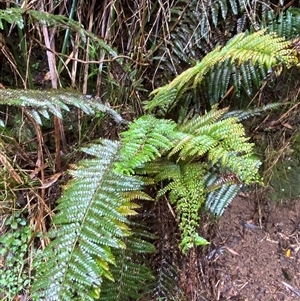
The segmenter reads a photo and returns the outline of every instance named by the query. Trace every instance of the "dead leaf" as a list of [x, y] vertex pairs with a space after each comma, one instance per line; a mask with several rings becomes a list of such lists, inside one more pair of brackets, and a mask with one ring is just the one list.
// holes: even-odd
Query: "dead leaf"
[[49, 187], [53, 185], [59, 178], [62, 174], [63, 173], [57, 173], [47, 179], [41, 184], [43, 185], [38, 188], [44, 189]]
[[283, 126], [289, 129], [293, 130], [294, 129], [290, 124], [286, 123], [281, 123], [282, 125]]

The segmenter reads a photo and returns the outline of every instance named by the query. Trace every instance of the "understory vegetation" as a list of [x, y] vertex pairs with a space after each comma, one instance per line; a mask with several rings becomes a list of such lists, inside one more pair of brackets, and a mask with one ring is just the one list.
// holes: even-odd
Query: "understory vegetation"
[[[206, 1], [187, 0], [165, 1], [142, 0], [130, 1], [61, 0], [57, 1], [0, 1], [0, 42], [1, 70], [0, 85], [0, 253], [0, 300], [194, 300], [181, 285], [178, 258], [188, 258], [196, 248], [203, 248], [209, 243], [203, 231], [201, 216], [208, 215], [212, 219], [219, 218], [240, 190], [255, 185], [268, 186], [272, 180], [272, 168], [280, 156], [270, 156], [271, 146], [264, 137], [282, 125], [286, 130], [272, 150], [286, 149], [295, 138], [293, 112], [298, 107], [300, 9], [293, 6], [293, 2], [224, 0]], [[164, 232], [167, 222], [171, 224], [173, 236]], [[165, 210], [171, 214], [172, 222], [164, 220]], [[269, 123], [275, 113], [281, 116]], [[265, 149], [259, 148], [263, 139]]]

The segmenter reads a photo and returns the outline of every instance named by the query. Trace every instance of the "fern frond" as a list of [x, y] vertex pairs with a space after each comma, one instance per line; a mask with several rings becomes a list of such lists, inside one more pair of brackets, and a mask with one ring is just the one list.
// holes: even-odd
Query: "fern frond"
[[[174, 298], [174, 300], [176, 300], [174, 296], [172, 296], [179, 292], [177, 291], [179, 290], [178, 283], [177, 278], [178, 280], [178, 272], [174, 266], [172, 264], [169, 259], [164, 257], [168, 257], [168, 255], [162, 254], [163, 258], [159, 261], [159, 265], [156, 271], [156, 275], [154, 287], [154, 292], [153, 297], [157, 299], [154, 300], [160, 300], [160, 298], [164, 300], [163, 298]], [[169, 253], [169, 250], [164, 250], [164, 253]]]
[[176, 127], [176, 123], [170, 120], [158, 119], [150, 115], [144, 115], [133, 122], [130, 126], [128, 130], [122, 133], [122, 140], [121, 138], [122, 146], [120, 156], [120, 161], [116, 165], [116, 169], [118, 172], [127, 174], [134, 173], [134, 169], [138, 168], [147, 162], [152, 161], [159, 157], [173, 146], [175, 134], [174, 130]]
[[[182, 242], [180, 243], [183, 253], [195, 245], [204, 245], [208, 243], [205, 239], [199, 236], [197, 232], [197, 228], [199, 223], [199, 211], [205, 200], [205, 190], [203, 178], [206, 171], [204, 164], [195, 163], [182, 166], [177, 165], [173, 168], [172, 181], [159, 191], [158, 196], [159, 197], [169, 191], [169, 197], [172, 204], [176, 204], [176, 209], [179, 215], [180, 219], [179, 227], [181, 231]], [[164, 176], [169, 179], [171, 173], [164, 173]], [[162, 175], [159, 179], [163, 179]]]
[[180, 218], [180, 227], [182, 234], [182, 240], [181, 245], [184, 252], [194, 245], [207, 243], [197, 233], [196, 229], [199, 221], [198, 212], [205, 200], [207, 191], [204, 176], [208, 169], [208, 165], [200, 161], [205, 157], [209, 165], [228, 169], [236, 177], [238, 182], [249, 184], [259, 181], [258, 170], [260, 162], [253, 154], [253, 144], [249, 143], [243, 127], [235, 117], [222, 119], [228, 108], [219, 110], [215, 107], [205, 115], [192, 118], [191, 120], [179, 125], [172, 121], [156, 119], [152, 116], [146, 115], [133, 122], [127, 131], [122, 134], [122, 143], [120, 161], [116, 165], [116, 171], [123, 173], [133, 173], [152, 176], [155, 183], [165, 183], [164, 187], [158, 191], [157, 199], [168, 192], [171, 202], [174, 204]]
[[117, 249], [113, 250], [114, 258], [115, 256], [116, 266], [111, 267], [112, 276], [115, 280], [113, 282], [107, 279], [104, 279], [100, 292], [100, 298], [96, 300], [105, 301], [127, 301], [130, 299], [135, 300], [139, 300], [143, 295], [151, 290], [151, 284], [154, 279], [151, 271], [147, 266], [142, 256], [145, 254], [154, 252], [154, 246], [145, 240], [153, 239], [153, 235], [142, 229], [136, 224], [131, 224], [132, 231], [132, 235], [123, 239], [127, 249]]
[[262, 20], [262, 27], [267, 29], [270, 32], [274, 32], [283, 37], [287, 40], [297, 37], [299, 35], [300, 25], [300, 9], [295, 7], [291, 7], [286, 10], [280, 12], [277, 16], [274, 10], [269, 10], [263, 15]]
[[226, 112], [222, 117], [222, 119], [230, 118], [232, 117], [236, 117], [238, 120], [240, 122], [249, 118], [256, 116], [258, 116], [265, 112], [269, 110], [273, 110], [278, 108], [281, 106], [285, 105], [285, 103], [272, 103], [259, 107], [249, 109], [241, 110], [232, 110], [234, 111]]
[[213, 109], [202, 116], [195, 117], [181, 125], [180, 126], [180, 131], [191, 133], [199, 133], [199, 128], [206, 126], [208, 126], [214, 123], [224, 115], [228, 110], [228, 108], [218, 109], [217, 111], [216, 107], [213, 107]]
[[206, 208], [210, 210], [212, 213], [218, 215], [216, 216], [221, 216], [226, 208], [231, 202], [240, 190], [240, 185], [236, 184], [230, 184], [232, 185], [224, 184], [217, 190], [215, 190], [209, 193], [206, 200]]
[[[258, 73], [252, 68], [257, 68], [258, 65], [263, 67], [265, 70], [269, 70], [279, 64], [283, 64], [289, 67], [297, 63], [297, 58], [291, 47], [290, 43], [272, 33], [267, 34], [265, 31], [259, 31], [249, 35], [242, 33], [237, 35], [228, 42], [223, 48], [218, 47], [207, 55], [198, 63], [193, 67], [188, 69], [175, 78], [171, 83], [152, 92], [151, 95], [155, 94], [154, 98], [145, 105], [145, 109], [151, 111], [158, 106], [166, 112], [170, 108], [176, 104], [184, 92], [199, 85], [213, 68], [215, 66], [219, 64], [225, 64], [225, 68], [229, 68], [228, 62], [237, 68], [241, 68], [241, 74], [239, 78], [235, 77], [235, 82], [238, 87], [240, 80], [246, 85], [246, 89], [250, 90], [252, 78], [254, 82], [259, 82]], [[167, 94], [172, 91], [173, 94], [176, 89], [178, 97], [168, 99]], [[225, 87], [218, 93], [224, 93]], [[254, 72], [256, 76], [251, 77]]]
[[75, 170], [70, 171], [74, 178], [67, 186], [62, 196], [58, 201], [58, 212], [53, 221], [56, 229], [52, 231], [53, 240], [45, 250], [37, 272], [36, 279], [33, 286], [33, 290], [39, 300], [94, 300], [89, 292], [100, 286], [104, 277], [112, 280], [112, 275], [107, 265], [117, 263], [110, 248], [125, 248], [123, 237], [128, 236], [130, 232], [126, 216], [123, 212], [126, 207], [125, 214], [132, 214], [136, 205], [130, 206], [130, 202], [126, 198], [127, 191], [139, 191], [143, 183], [139, 180], [114, 172], [114, 164], [118, 160], [120, 147], [119, 143], [101, 139], [98, 143], [82, 150], [95, 158], [81, 161]]
[[33, 18], [37, 22], [43, 25], [59, 27], [64, 28], [68, 28], [80, 34], [82, 40], [85, 42], [87, 37], [96, 42], [102, 48], [108, 53], [114, 57], [118, 56], [116, 53], [106, 42], [90, 32], [84, 29], [80, 23], [69, 18], [67, 16], [52, 14], [45, 12], [37, 10], [31, 10], [24, 7], [16, 7], [3, 10], [0, 10], [0, 28], [3, 29], [3, 24], [1, 20], [3, 19], [11, 24], [14, 23], [21, 29], [24, 27], [24, 15]]
[[45, 118], [49, 118], [48, 111], [62, 119], [62, 115], [60, 109], [68, 111], [70, 105], [78, 108], [84, 111], [88, 115], [93, 114], [97, 111], [109, 114], [118, 123], [124, 122], [123, 118], [115, 111], [109, 107], [91, 99], [87, 99], [85, 96], [78, 93], [61, 90], [42, 91], [38, 90], [21, 90], [5, 89], [0, 91], [0, 104], [3, 104], [22, 107], [34, 118], [37, 123], [42, 124], [41, 114]]
[[3, 31], [3, 25], [2, 20], [4, 20], [9, 23], [15, 23], [21, 30], [24, 26], [24, 21], [22, 17], [22, 10], [19, 8], [8, 8], [10, 9], [0, 10], [0, 27]]
[[[168, 155], [170, 157], [178, 153], [178, 160], [185, 161], [191, 161], [202, 156], [207, 153], [209, 162], [213, 165], [220, 163], [222, 167], [227, 167], [238, 176], [240, 180], [248, 184], [254, 182], [258, 181], [257, 172], [261, 162], [253, 155], [253, 144], [248, 143], [243, 126], [238, 122], [237, 118], [233, 117], [219, 120], [213, 123], [209, 123], [206, 118], [205, 123], [200, 119], [205, 118], [205, 114], [204, 117], [200, 116], [191, 120], [184, 125], [178, 127], [178, 131], [181, 131], [180, 140], [176, 142], [173, 148]], [[226, 112], [226, 108], [220, 112], [213, 110], [209, 113], [212, 121], [216, 119], [211, 117], [217, 118]]]

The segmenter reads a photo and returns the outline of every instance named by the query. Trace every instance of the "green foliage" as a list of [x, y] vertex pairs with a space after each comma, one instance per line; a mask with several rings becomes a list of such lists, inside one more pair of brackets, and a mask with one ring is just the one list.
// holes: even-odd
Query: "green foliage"
[[[137, 230], [135, 224], [129, 222], [127, 217], [136, 213], [137, 205], [132, 202], [136, 199], [152, 199], [141, 190], [145, 184], [153, 183], [161, 185], [156, 198], [167, 194], [177, 213], [182, 240], [180, 245], [184, 253], [196, 245], [203, 245], [209, 243], [198, 234], [199, 212], [204, 205], [213, 213], [221, 215], [242, 185], [259, 182], [258, 170], [260, 162], [253, 154], [253, 145], [249, 142], [239, 121], [251, 115], [256, 115], [261, 109], [244, 112], [227, 112], [227, 108], [218, 111], [214, 106], [211, 111], [201, 116], [183, 116], [183, 122], [157, 118], [151, 115], [145, 115], [135, 120], [121, 136], [121, 143], [102, 140], [84, 149], [89, 158], [82, 161], [71, 172], [73, 178], [67, 185], [58, 203], [57, 211], [50, 234], [53, 240], [37, 261], [38, 268], [33, 289], [36, 300], [126, 300], [140, 297], [143, 285], [147, 291], [146, 281], [151, 280], [151, 273], [144, 265], [144, 254], [154, 249], [147, 241], [152, 238]], [[163, 118], [172, 110], [177, 112], [179, 103], [183, 105], [183, 111], [187, 112], [187, 101], [197, 88], [205, 92], [211, 106], [228, 92], [230, 86], [234, 86], [237, 97], [243, 88], [249, 96], [277, 67], [289, 67], [297, 63], [296, 55], [292, 51], [289, 43], [267, 31], [275, 31], [280, 35], [290, 38], [298, 33], [299, 11], [293, 8], [276, 14], [268, 9], [268, 3], [256, 4], [263, 14], [261, 26], [257, 25], [256, 9], [251, 8], [250, 3], [240, 0], [217, 0], [212, 2], [179, 0], [172, 2], [170, 21], [178, 24], [162, 35], [165, 40], [165, 54], [158, 57], [161, 62], [165, 61], [171, 71], [176, 75], [178, 63], [194, 64], [204, 53], [208, 53], [203, 59], [177, 77], [169, 84], [153, 91], [154, 98], [144, 106], [150, 113], [157, 109]], [[0, 103], [22, 107], [41, 125], [43, 118], [49, 118], [49, 112], [61, 118], [60, 108], [69, 111], [69, 104], [79, 108], [87, 114], [93, 114], [98, 110], [112, 115], [118, 123], [123, 122], [122, 118], [108, 107], [72, 92], [60, 91], [27, 91], [1, 90]], [[101, 61], [107, 53], [119, 62], [113, 49], [95, 35], [83, 29], [82, 25], [66, 17], [23, 8], [0, 10], [0, 28], [4, 28], [2, 20], [23, 29], [26, 20], [53, 27], [74, 30], [85, 43], [88, 38], [96, 44], [89, 47], [92, 60], [97, 59], [96, 53], [101, 47]], [[233, 33], [244, 31], [247, 17], [254, 29], [262, 27], [267, 29], [252, 34], [244, 33], [235, 36], [223, 47]], [[121, 98], [121, 89], [113, 93], [119, 82], [117, 78], [105, 87], [112, 90], [109, 94]], [[102, 61], [95, 69], [110, 77], [113, 68], [103, 67]], [[137, 68], [130, 72], [131, 66], [125, 65], [120, 74], [128, 67], [129, 82], [136, 77]], [[161, 282], [168, 281], [167, 269], [161, 268], [162, 273]], [[198, 8], [191, 13], [182, 13], [190, 6]], [[10, 246], [10, 239], [3, 241], [4, 246]], [[142, 80], [131, 85], [138, 84], [142, 92]], [[195, 93], [194, 101], [203, 101]], [[170, 60], [166, 59], [166, 53], [171, 53]], [[217, 43], [221, 46], [210, 52]], [[121, 16], [115, 7], [115, 15]], [[135, 94], [128, 88], [128, 94]], [[5, 124], [0, 119], [0, 127]], [[140, 62], [134, 62], [135, 68]]]
[[177, 75], [181, 71], [182, 67], [200, 60], [203, 56], [211, 51], [217, 44], [222, 45], [226, 43], [235, 29], [236, 24], [242, 18], [237, 18], [238, 13], [242, 13], [245, 2], [233, 0], [232, 1], [222, 0], [216, 0], [212, 2], [200, 2], [196, 0], [180, 0], [170, 3], [170, 16], [166, 21], [168, 22], [165, 31], [169, 31], [168, 43], [163, 43], [159, 50], [159, 55], [153, 58], [159, 62], [159, 67], [163, 70], [165, 76]]
[[235, 117], [240, 121], [240, 122], [255, 116], [259, 116], [263, 113], [269, 110], [273, 110], [277, 109], [286, 104], [282, 103], [269, 103], [271, 104], [264, 105], [260, 107], [253, 108], [241, 110], [235, 110], [226, 112], [223, 116], [222, 119], [226, 118]]
[[139, 118], [132, 123], [129, 130], [122, 133], [122, 145], [120, 162], [116, 163], [116, 170], [121, 173], [125, 173], [129, 174], [134, 172], [134, 169], [140, 167], [147, 162], [152, 161], [163, 153], [170, 149], [173, 145], [175, 137], [175, 131], [176, 123], [170, 120], [158, 119], [150, 115], [146, 115]]
[[29, 286], [32, 280], [29, 276], [26, 257], [27, 253], [28, 243], [32, 233], [27, 223], [26, 219], [22, 217], [21, 213], [17, 211], [4, 221], [4, 225], [1, 227], [5, 233], [2, 233], [0, 239], [0, 263], [1, 267], [0, 284], [0, 295], [2, 296], [1, 300], [13, 300], [18, 293]]
[[192, 163], [181, 166], [177, 164], [168, 170], [162, 171], [163, 175], [157, 175], [162, 180], [172, 180], [164, 188], [159, 191], [158, 196], [159, 197], [170, 191], [169, 196], [171, 203], [175, 205], [177, 211], [180, 219], [179, 227], [181, 231], [182, 240], [180, 244], [184, 253], [189, 249], [196, 245], [205, 245], [209, 243], [206, 240], [198, 235], [197, 230], [199, 223], [199, 211], [205, 202], [205, 182], [203, 181], [206, 170], [205, 165], [201, 163]]
[[178, 128], [183, 130], [184, 134], [181, 141], [179, 141], [170, 153], [170, 155], [179, 152], [179, 159], [190, 161], [207, 153], [208, 157], [208, 161], [214, 165], [218, 163], [223, 167], [226, 167], [234, 173], [244, 182], [248, 184], [258, 181], [257, 172], [260, 164], [258, 160], [252, 157], [253, 148], [253, 144], [247, 142], [249, 138], [246, 138], [243, 126], [238, 122], [237, 118], [228, 118], [215, 122], [216, 118], [227, 110], [224, 109], [216, 112], [214, 109], [203, 117], [197, 117]]
[[42, 125], [42, 116], [47, 119], [50, 117], [49, 112], [62, 119], [61, 109], [69, 111], [69, 105], [82, 109], [85, 114], [90, 115], [100, 111], [101, 112], [109, 114], [118, 123], [124, 122], [123, 118], [116, 112], [112, 109], [105, 105], [92, 99], [88, 99], [83, 95], [75, 92], [71, 92], [64, 90], [51, 90], [47, 91], [31, 90], [18, 90], [7, 89], [3, 90], [0, 90], [0, 103], [19, 107], [23, 107], [38, 124]]
[[[181, 246], [184, 253], [193, 246], [208, 244], [206, 240], [198, 235], [199, 211], [205, 202], [207, 194], [205, 177], [210, 165], [220, 164], [238, 175], [240, 180], [248, 184], [258, 181], [257, 173], [260, 162], [251, 156], [253, 146], [248, 143], [242, 127], [235, 118], [219, 120], [227, 110], [214, 110], [205, 115], [197, 117], [186, 123], [178, 126], [172, 121], [161, 119], [146, 115], [134, 121], [122, 136], [121, 144], [104, 139], [83, 150], [94, 158], [80, 161], [75, 171], [71, 172], [74, 178], [67, 186], [57, 208], [58, 212], [54, 219], [56, 230], [52, 231], [53, 240], [43, 253], [44, 262], [39, 267], [33, 288], [39, 299], [48, 298], [55, 300], [91, 300], [100, 292], [100, 298], [106, 301], [110, 293], [118, 296], [119, 300], [126, 300], [127, 295], [139, 293], [134, 288], [149, 272], [145, 267], [126, 262], [132, 252], [151, 250], [148, 244], [127, 236], [131, 234], [126, 217], [134, 213], [135, 206], [131, 201], [133, 196], [127, 193], [133, 190], [135, 199], [144, 195], [136, 192], [142, 188], [143, 183], [130, 173], [147, 174], [154, 178], [157, 183], [162, 182], [166, 185], [159, 191], [157, 198], [168, 192], [170, 200], [175, 207], [180, 220], [179, 226], [182, 237]], [[104, 278], [113, 281], [120, 272], [120, 268], [133, 269], [136, 274], [126, 274], [117, 287], [110, 284], [101, 297], [101, 286]], [[201, 162], [207, 154], [208, 164]], [[109, 265], [116, 265], [111, 269]]]
[[[250, 184], [259, 182], [258, 170], [261, 162], [253, 154], [253, 146], [245, 136], [244, 128], [235, 117], [221, 119], [228, 109], [217, 110], [215, 107], [212, 111], [202, 116], [195, 117], [184, 123], [175, 127], [175, 123], [165, 119], [156, 119], [152, 116], [145, 115], [132, 123], [127, 131], [123, 133], [121, 156], [121, 161], [125, 165], [117, 165], [117, 170], [126, 173], [132, 173], [136, 169], [136, 173], [153, 177], [156, 183], [163, 182], [164, 186], [158, 193], [158, 198], [168, 192], [170, 200], [177, 210], [180, 221], [179, 226], [182, 237], [181, 246], [184, 253], [193, 246], [206, 244], [208, 242], [197, 234], [197, 228], [199, 224], [199, 210], [205, 203], [208, 191], [205, 176], [211, 167], [217, 166], [225, 168], [234, 174], [241, 183]], [[217, 207], [224, 208], [229, 201], [225, 193], [225, 198], [218, 197]]]
[[2, 20], [4, 20], [11, 24], [12, 23], [16, 23], [19, 28], [23, 28], [24, 26], [24, 21], [22, 17], [22, 10], [18, 8], [9, 8], [11, 9], [0, 10], [0, 28], [3, 29], [3, 24]]
[[288, 40], [298, 35], [299, 21], [299, 9], [294, 7], [287, 8], [286, 10], [282, 2], [274, 6], [268, 1], [255, 2], [255, 6], [252, 2], [240, 0], [222, 0], [206, 1], [200, 2], [196, 0], [180, 0], [174, 1], [170, 4], [170, 18], [166, 19], [167, 23], [164, 28], [169, 34], [167, 43], [163, 43], [159, 50], [159, 55], [153, 58], [158, 62], [159, 66], [164, 72], [166, 78], [179, 73], [189, 64], [193, 64], [201, 59], [217, 45], [225, 45], [230, 38], [235, 35], [248, 30], [252, 32], [259, 29], [266, 29], [270, 32], [276, 32], [279, 36], [284, 37]]
[[49, 14], [49, 13], [37, 10], [32, 10], [24, 8], [15, 7], [10, 9], [0, 10], [0, 28], [3, 29], [2, 19], [9, 23], [16, 23], [21, 30], [24, 26], [24, 17], [27, 16], [33, 18], [35, 22], [37, 22], [43, 25], [52, 26], [56, 26], [64, 29], [68, 28], [75, 31], [75, 32], [79, 33], [84, 42], [86, 42], [86, 38], [88, 37], [99, 44], [103, 49], [113, 56], [117, 56], [116, 55], [115, 51], [110, 47], [101, 39], [87, 30], [85, 30], [81, 24], [65, 16], [61, 15]]
[[289, 40], [293, 38], [298, 37], [300, 28], [300, 9], [295, 7], [291, 7], [277, 14], [272, 10], [268, 10], [263, 14], [261, 22], [261, 27], [266, 28], [270, 32], [276, 32], [280, 36], [285, 37], [285, 39]]
[[146, 241], [150, 239], [153, 240], [155, 238], [137, 224], [131, 223], [132, 233], [130, 236], [124, 238], [124, 242], [126, 245], [126, 249], [114, 249], [113, 252], [116, 262], [116, 266], [111, 266], [111, 272], [115, 281], [114, 282], [104, 279], [103, 283], [101, 287], [100, 298], [97, 300], [104, 301], [127, 301], [130, 299], [135, 300], [139, 300], [143, 294], [150, 292], [151, 288], [150, 284], [152, 283], [153, 279], [152, 271], [147, 266], [145, 260], [141, 257], [148, 253], [153, 253], [154, 249], [153, 245]]
[[111, 248], [122, 249], [126, 247], [123, 238], [130, 234], [126, 215], [131, 214], [136, 206], [130, 202], [125, 192], [140, 190], [142, 182], [134, 177], [130, 177], [116, 173], [113, 168], [115, 163], [118, 159], [120, 144], [106, 140], [102, 140], [98, 143], [82, 150], [95, 158], [81, 161], [75, 170], [70, 171], [74, 178], [67, 186], [58, 202], [58, 212], [53, 221], [56, 227], [51, 234], [54, 239], [43, 253], [44, 262], [39, 267], [33, 289], [38, 300], [46, 299], [57, 300], [93, 300], [91, 292], [100, 287], [104, 277], [114, 279], [109, 269], [108, 264], [116, 265], [116, 260]]
[[208, 194], [206, 200], [206, 208], [211, 212], [217, 216], [221, 216], [226, 208], [237, 194], [241, 187], [241, 183], [237, 180], [233, 174], [229, 174], [223, 173], [225, 175], [208, 172], [206, 175], [206, 182]]
[[[231, 75], [237, 88], [243, 83], [246, 89], [251, 90], [252, 82], [259, 83], [263, 77], [262, 70], [264, 70], [264, 75], [268, 73], [273, 68], [281, 64], [289, 67], [297, 64], [297, 57], [290, 47], [290, 43], [272, 33], [266, 34], [265, 31], [259, 31], [249, 35], [242, 33], [237, 35], [233, 38], [223, 47], [217, 47], [207, 55], [199, 62], [195, 66], [188, 69], [175, 78], [171, 83], [157, 89], [151, 93], [155, 97], [145, 104], [145, 108], [150, 111], [158, 107], [162, 109], [166, 113], [176, 105], [185, 92], [195, 88], [202, 83], [206, 76], [211, 73], [210, 77], [214, 77], [213, 83], [215, 83], [215, 74], [219, 68], [224, 71], [219, 74], [220, 88], [218, 84], [213, 85], [214, 89], [211, 93], [213, 97], [213, 102], [221, 97], [227, 89], [230, 82], [227, 77]], [[168, 99], [168, 94], [174, 95], [174, 90], [177, 95]], [[258, 71], [255, 70], [255, 66], [259, 66]], [[240, 68], [241, 71], [237, 73], [235, 71]]]

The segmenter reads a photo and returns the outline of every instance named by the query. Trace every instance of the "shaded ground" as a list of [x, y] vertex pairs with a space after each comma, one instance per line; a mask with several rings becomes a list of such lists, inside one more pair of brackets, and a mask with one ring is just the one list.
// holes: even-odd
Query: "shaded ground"
[[[237, 197], [227, 209], [216, 228], [216, 235], [211, 241], [211, 245], [206, 255], [202, 258], [199, 271], [201, 280], [210, 292], [207, 300], [211, 301], [219, 300], [256, 301], [285, 301], [300, 300], [300, 200], [275, 206], [274, 203], [261, 199], [254, 195]], [[198, 300], [206, 300], [199, 297]]]

